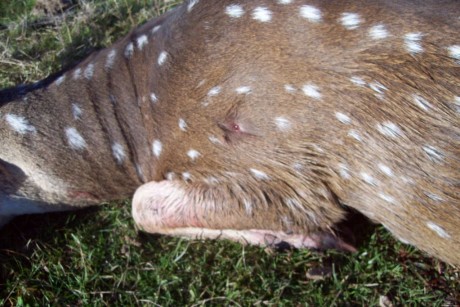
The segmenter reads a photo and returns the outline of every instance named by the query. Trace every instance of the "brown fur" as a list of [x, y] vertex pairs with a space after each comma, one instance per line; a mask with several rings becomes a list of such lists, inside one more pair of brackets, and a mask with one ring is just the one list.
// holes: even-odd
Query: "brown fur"
[[[192, 199], [194, 217], [201, 227], [216, 229], [264, 229], [289, 233], [328, 232], [345, 217], [344, 205], [355, 208], [375, 221], [383, 224], [396, 236], [452, 264], [460, 264], [459, 142], [460, 125], [454, 97], [460, 95], [460, 69], [458, 61], [447, 55], [446, 47], [459, 44], [460, 10], [457, 1], [399, 1], [307, 1], [324, 12], [322, 23], [312, 23], [298, 15], [299, 3], [281, 5], [273, 1], [239, 1], [246, 12], [241, 18], [225, 16], [225, 7], [234, 1], [201, 1], [188, 13], [187, 4], [137, 29], [110, 48], [93, 54], [66, 74], [66, 78], [62, 85], [52, 84], [27, 95], [27, 100], [8, 103], [0, 109], [2, 115], [10, 112], [26, 116], [37, 129], [37, 134], [22, 137], [0, 122], [1, 151], [9, 150], [59, 178], [71, 191], [49, 194], [19, 185], [15, 194], [54, 204], [80, 205], [129, 196], [141, 183], [165, 180], [168, 173], [175, 173], [175, 181]], [[88, 145], [81, 153], [70, 149], [61, 132], [70, 123], [82, 132]], [[421, 32], [424, 51], [414, 55], [405, 50], [404, 34]], [[343, 12], [357, 12], [364, 19], [357, 29], [348, 30], [337, 21]], [[127, 160], [119, 166], [111, 156], [110, 143], [120, 141], [127, 150]], [[262, 23], [251, 19], [251, 11], [261, 5], [273, 12], [272, 22]], [[385, 25], [391, 36], [381, 40], [371, 40], [367, 34], [369, 28], [380, 23]], [[89, 63], [96, 65], [91, 81], [83, 78], [72, 82], [72, 74], [80, 68], [84, 71]], [[377, 127], [389, 121], [399, 127], [399, 135], [395, 137], [382, 134]], [[302, 93], [302, 86], [310, 83], [317, 85], [322, 96], [317, 100]], [[81, 120], [73, 120], [69, 109], [72, 102], [80, 102], [84, 115]], [[118, 53], [112, 69], [104, 68], [107, 55], [113, 47]], [[163, 146], [159, 160], [152, 153], [151, 144], [154, 139], [162, 140]], [[140, 51], [136, 46], [136, 38], [145, 33], [149, 35], [149, 43]], [[288, 118], [290, 126], [284, 131], [275, 125], [275, 117]], [[129, 41], [134, 42], [134, 55], [130, 60], [122, 55]], [[449, 235], [448, 239], [427, 226], [427, 222], [438, 225]], [[414, 102], [414, 94], [430, 103], [426, 111]], [[193, 226], [189, 218], [178, 211], [180, 226]], [[169, 52], [165, 64], [159, 66], [156, 59], [162, 50]], [[256, 169], [268, 175], [269, 179], [263, 180], [252, 175], [250, 169]], [[351, 123], [343, 123], [336, 119], [336, 111], [348, 115]], [[235, 94], [236, 87], [251, 86], [251, 94]], [[439, 150], [439, 159], [426, 154], [427, 145]], [[358, 76], [366, 82], [364, 87], [350, 82], [351, 76]], [[0, 191], [11, 196], [11, 187], [1, 181]], [[195, 161], [186, 155], [191, 148], [201, 155]], [[187, 131], [181, 131], [178, 126], [179, 117], [187, 122]], [[214, 97], [207, 94], [215, 86], [221, 87], [221, 92]], [[359, 132], [361, 142], [349, 136], [351, 129]], [[380, 163], [390, 168], [392, 176], [379, 169]], [[160, 100], [153, 104], [149, 99], [152, 90]], [[377, 83], [385, 87], [380, 93], [371, 87]], [[286, 83], [294, 86], [295, 92], [284, 91]], [[162, 28], [154, 35], [149, 33], [156, 24]], [[181, 175], [190, 172], [191, 179], [182, 180]], [[6, 162], [14, 164], [10, 154], [7, 158], [0, 156]], [[345, 164], [350, 177], [341, 175]], [[213, 136], [220, 144], [210, 142], [208, 136]], [[163, 227], [178, 227], [165, 221]], [[249, 201], [252, 212], [244, 208]], [[136, 174], [136, 164], [143, 171]], [[211, 204], [205, 209], [198, 204]]]

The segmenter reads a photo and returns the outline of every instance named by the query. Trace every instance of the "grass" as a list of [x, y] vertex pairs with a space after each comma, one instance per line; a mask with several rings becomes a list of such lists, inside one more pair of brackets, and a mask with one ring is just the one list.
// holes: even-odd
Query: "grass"
[[[395, 305], [407, 305], [454, 306], [460, 302], [460, 271], [427, 256], [409, 246], [397, 242], [382, 227], [370, 227], [354, 230], [365, 234], [357, 254], [343, 254], [332, 251], [321, 254], [303, 250], [276, 251], [255, 247], [246, 247], [229, 242], [192, 242], [174, 238], [144, 235], [136, 232], [131, 218], [129, 200], [77, 212], [19, 217], [0, 232], [0, 305], [13, 306], [72, 305], [219, 306], [270, 306], [274, 305], [299, 306], [307, 305], [326, 306], [382, 305], [385, 298]], [[109, 45], [136, 25], [163, 12], [179, 2], [146, 0], [68, 1], [65, 7], [59, 8], [57, 0], [25, 1], [1, 0], [0, 5], [0, 88], [38, 80], [81, 59], [92, 50]], [[312, 270], [331, 271], [321, 278], [313, 279], [309, 276]]]

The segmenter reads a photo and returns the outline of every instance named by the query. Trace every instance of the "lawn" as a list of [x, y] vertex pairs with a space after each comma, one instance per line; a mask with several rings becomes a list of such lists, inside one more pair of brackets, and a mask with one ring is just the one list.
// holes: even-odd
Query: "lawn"
[[[367, 305], [393, 306], [405, 305], [454, 306], [460, 303], [460, 271], [425, 255], [411, 247], [395, 241], [385, 229], [364, 224], [351, 226], [360, 235], [359, 251], [354, 254], [343, 254], [336, 252], [319, 253], [303, 250], [290, 250], [278, 251], [256, 247], [243, 246], [229, 242], [193, 241], [141, 234], [136, 231], [130, 216], [130, 200], [125, 200], [78, 212], [27, 216], [16, 219], [0, 232], [0, 305], [12, 306], [77, 305], [214, 306], [262, 306], [283, 305], [344, 306]], [[59, 0], [0, 0], [0, 88], [36, 81], [83, 58], [93, 50], [108, 46], [137, 25], [166, 11], [181, 1], [137, 0], [67, 0], [62, 7]]]

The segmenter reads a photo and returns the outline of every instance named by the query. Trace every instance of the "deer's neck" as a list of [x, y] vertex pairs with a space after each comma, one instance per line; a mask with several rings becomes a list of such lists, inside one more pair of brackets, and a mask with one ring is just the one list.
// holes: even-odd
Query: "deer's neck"
[[[161, 144], [154, 143], [158, 136], [158, 119], [154, 115], [154, 106], [159, 103], [155, 75], [156, 67], [164, 66], [169, 57], [151, 39], [152, 32], [143, 34], [128, 35], [128, 36], [110, 48], [94, 53], [78, 65], [51, 78], [31, 86], [27, 86], [3, 92], [1, 115], [9, 126], [11, 133], [16, 135], [17, 151], [12, 144], [0, 157], [6, 161], [17, 161], [17, 156], [21, 155], [24, 165], [34, 160], [41, 171], [61, 180], [72, 193], [87, 195], [94, 195], [97, 200], [112, 199], [129, 196], [140, 183], [156, 179], [155, 156], [161, 149]], [[28, 148], [27, 153], [20, 148]], [[141, 27], [138, 31], [147, 31]]]

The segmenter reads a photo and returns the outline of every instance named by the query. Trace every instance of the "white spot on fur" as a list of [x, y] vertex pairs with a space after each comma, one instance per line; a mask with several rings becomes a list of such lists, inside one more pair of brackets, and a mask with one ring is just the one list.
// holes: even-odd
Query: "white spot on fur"
[[251, 88], [248, 86], [243, 86], [236, 88], [236, 92], [239, 94], [247, 94], [251, 92]]
[[219, 86], [218, 86], [211, 88], [208, 93], [207, 95], [211, 97], [214, 96], [218, 95], [221, 91], [223, 89]]
[[390, 167], [389, 167], [385, 165], [380, 163], [379, 165], [378, 163], [378, 167], [382, 173], [389, 177], [393, 177], [394, 176], [393, 172]]
[[294, 198], [286, 198], [284, 201], [291, 211], [298, 212], [306, 212], [305, 208], [303, 207], [301, 202], [298, 200]]
[[369, 30], [369, 35], [372, 39], [377, 40], [383, 39], [387, 38], [389, 34], [384, 25], [380, 24], [378, 25], [372, 26]]
[[406, 184], [414, 185], [415, 183], [415, 181], [411, 178], [409, 178], [405, 176], [401, 176], [400, 178], [402, 181], [403, 182]]
[[422, 146], [425, 153], [426, 153], [428, 157], [432, 162], [439, 163], [443, 161], [444, 159], [444, 154], [437, 148], [433, 146], [429, 145]]
[[185, 132], [186, 130], [187, 132], [187, 128], [188, 126], [185, 120], [181, 118], [180, 117], [178, 124], [178, 125], [180, 129], [181, 130]]
[[166, 62], [168, 55], [169, 54], [165, 51], [163, 51], [159, 54], [157, 62], [160, 66], [164, 64]]
[[130, 44], [129, 42], [125, 48], [124, 52], [124, 56], [129, 59], [130, 58], [133, 56], [134, 50], [134, 46], [132, 42], [130, 42]]
[[21, 134], [31, 133], [35, 133], [36, 132], [36, 128], [30, 124], [28, 120], [21, 116], [19, 116], [12, 114], [8, 114], [4, 117], [6, 121], [13, 130]]
[[322, 96], [320, 92], [319, 91], [319, 87], [313, 84], [307, 84], [302, 87], [302, 89], [303, 93], [307, 96], [316, 99], [321, 99]]
[[360, 142], [362, 142], [362, 138], [360, 134], [357, 130], [353, 129], [351, 129], [350, 131], [349, 129], [348, 136]]
[[137, 175], [139, 178], [143, 179], [144, 177], [143, 171], [140, 165], [136, 163], [135, 168]]
[[371, 82], [370, 84], [369, 82], [369, 87], [375, 92], [379, 94], [383, 94], [384, 92], [385, 91], [389, 89], [386, 86], [379, 82]]
[[192, 161], [196, 160], [201, 154], [197, 151], [193, 149], [190, 149], [187, 153], [187, 154]]
[[361, 78], [357, 76], [352, 76], [350, 79], [351, 82], [356, 85], [363, 87], [366, 85], [366, 82]]
[[72, 114], [74, 119], [77, 120], [81, 119], [82, 113], [83, 113], [81, 109], [78, 104], [73, 103], [71, 107], [72, 109]]
[[392, 204], [396, 204], [396, 200], [391, 196], [384, 193], [379, 193], [378, 196], [385, 201]]
[[293, 222], [292, 222], [291, 218], [288, 218], [290, 217], [284, 215], [284, 216], [281, 217], [281, 219], [285, 227], [292, 227]]
[[458, 61], [457, 63], [460, 64], [460, 45], [453, 45], [449, 47], [448, 46], [448, 50], [449, 56]]
[[85, 68], [84, 72], [84, 76], [87, 80], [91, 80], [94, 74], [94, 64], [90, 64]]
[[190, 173], [188, 172], [183, 172], [182, 174], [182, 178], [184, 181], [188, 181], [191, 180], [192, 177]]
[[201, 102], [202, 106], [207, 107], [209, 105], [209, 101], [207, 100], [205, 100]]
[[294, 88], [295, 87], [289, 84], [285, 84], [287, 85], [284, 85], [284, 88], [286, 92], [291, 93], [295, 92], [297, 90]]
[[302, 164], [298, 162], [295, 162], [292, 166], [294, 170], [298, 172], [302, 172], [302, 171], [304, 168]]
[[201, 80], [198, 84], [197, 87], [201, 87], [202, 86], [206, 83], [206, 79]]
[[341, 123], [346, 124], [350, 124], [351, 122], [351, 121], [350, 117], [345, 114], [340, 112], [336, 112], [335, 115], [336, 117]]
[[455, 105], [456, 112], [459, 112], [460, 114], [460, 96], [455, 96], [453, 100], [453, 104]]
[[152, 34], [154, 34], [160, 30], [161, 26], [162, 25], [158, 25], [154, 27], [153, 27], [151, 31]]
[[65, 80], [66, 76], [65, 78], [65, 75], [60, 76], [57, 80], [56, 78], [55, 84], [58, 86], [62, 84]]
[[418, 95], [414, 94], [413, 97], [413, 99], [416, 105], [422, 109], [422, 110], [427, 111], [431, 108], [432, 108], [432, 105], [424, 98]]
[[264, 172], [256, 169], [251, 168], [250, 171], [255, 178], [259, 180], [265, 181], [270, 179], [268, 175]]
[[225, 12], [227, 15], [233, 18], [238, 18], [244, 15], [244, 11], [241, 5], [233, 4], [228, 6], [227, 5]]
[[78, 79], [81, 77], [81, 68], [77, 68], [73, 73], [73, 79], [77, 80]]
[[124, 149], [122, 145], [118, 143], [114, 143], [113, 145], [112, 143], [112, 153], [114, 157], [118, 164], [122, 164], [124, 160], [126, 155], [125, 154]]
[[450, 239], [451, 237], [443, 228], [433, 222], [430, 221], [426, 223], [427, 227], [437, 233], [438, 236], [445, 239]]
[[150, 99], [153, 104], [154, 102], [154, 104], [158, 102], [158, 98], [155, 93], [151, 93], [150, 95]]
[[351, 30], [357, 29], [362, 21], [360, 16], [358, 14], [354, 13], [348, 13], [348, 12], [342, 14], [340, 20], [341, 23], [346, 29]]
[[370, 84], [369, 82], [369, 87], [377, 94], [376, 96], [380, 98], [384, 98], [383, 97], [385, 93], [388, 89], [382, 84], [378, 82], [371, 82]]
[[219, 183], [219, 181], [216, 177], [212, 176], [210, 176], [204, 179], [204, 181], [209, 185], [215, 185]]
[[256, 7], [253, 11], [252, 15], [253, 19], [262, 22], [268, 22], [271, 20], [272, 16], [272, 12], [268, 9], [265, 7]]
[[200, 1], [198, 0], [190, 0], [188, 5], [187, 7], [187, 11], [190, 12], [191, 12], [191, 11], [195, 5]]
[[444, 200], [442, 197], [436, 194], [428, 192], [424, 192], [426, 193], [424, 194], [432, 200], [438, 202], [440, 202]]
[[105, 65], [106, 69], [111, 69], [113, 66], [117, 52], [115, 49], [112, 49], [107, 55], [106, 61]]
[[214, 144], [217, 145], [222, 145], [222, 142], [216, 137], [212, 135], [208, 137], [209, 141]]
[[288, 4], [292, 3], [292, 0], [277, 0], [278, 4]]
[[322, 153], [324, 152], [323, 148], [322, 148], [318, 145], [316, 144], [314, 144], [312, 145], [314, 149], [318, 152]]
[[381, 124], [378, 124], [377, 127], [378, 131], [382, 134], [389, 137], [395, 138], [399, 137], [403, 135], [403, 133], [399, 127], [395, 124], [391, 122], [387, 121], [386, 121]]
[[79, 150], [80, 150], [84, 149], [87, 145], [85, 140], [84, 139], [76, 129], [77, 128], [72, 127], [68, 127], [65, 129], [65, 133], [67, 138], [68, 143], [72, 149]]
[[229, 177], [231, 178], [235, 178], [239, 177], [240, 174], [236, 172], [226, 171], [225, 170], [224, 174]]
[[350, 171], [347, 165], [342, 163], [341, 163], [337, 166], [339, 166], [339, 173], [342, 178], [346, 180], [350, 179], [351, 178]]
[[420, 43], [420, 42], [422, 38], [422, 33], [418, 32], [416, 33], [407, 33], [404, 37], [405, 46], [406, 50], [412, 54], [415, 54], [423, 52], [424, 50]]
[[300, 16], [304, 18], [311, 22], [320, 22], [322, 19], [322, 15], [321, 11], [317, 8], [313, 6], [309, 5], [302, 5], [300, 8]]
[[165, 178], [170, 181], [174, 180], [176, 177], [175, 173], [173, 172], [168, 172], [167, 174], [166, 172]]
[[246, 199], [244, 199], [243, 202], [246, 214], [250, 216], [252, 215], [253, 210], [252, 203]]
[[146, 46], [148, 43], [148, 39], [147, 35], [144, 34], [144, 35], [139, 36], [137, 39], [137, 47], [140, 49], [138, 50], [142, 50], [144, 46]]
[[277, 127], [280, 131], [288, 131], [291, 127], [291, 123], [287, 118], [283, 117], [276, 117], [274, 120]]
[[161, 154], [162, 150], [162, 144], [160, 140], [154, 140], [152, 146], [152, 151], [155, 157], [159, 158]]
[[365, 172], [361, 172], [360, 175], [363, 181], [370, 185], [375, 186], [377, 186], [377, 180], [369, 174]]

